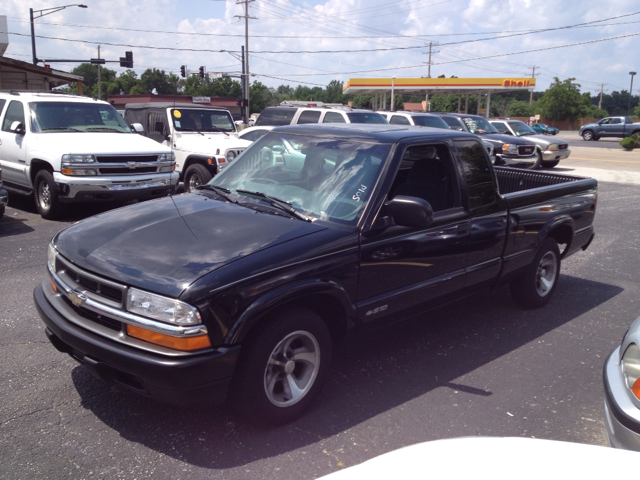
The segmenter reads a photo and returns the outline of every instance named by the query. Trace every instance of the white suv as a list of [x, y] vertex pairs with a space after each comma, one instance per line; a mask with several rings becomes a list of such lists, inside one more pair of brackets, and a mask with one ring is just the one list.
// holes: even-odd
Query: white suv
[[56, 218], [61, 212], [62, 204], [117, 200], [148, 199], [170, 194], [177, 186], [178, 174], [174, 173], [175, 158], [170, 148], [133, 133], [121, 116], [109, 103], [84, 97], [42, 92], [0, 92], [0, 159], [5, 189], [18, 194], [33, 195], [40, 215], [47, 219]]
[[256, 121], [254, 126], [274, 126], [308, 124], [329, 123], [360, 123], [383, 124], [388, 123], [383, 116], [376, 112], [364, 109], [357, 109], [349, 107], [305, 107], [280, 105], [265, 108]]

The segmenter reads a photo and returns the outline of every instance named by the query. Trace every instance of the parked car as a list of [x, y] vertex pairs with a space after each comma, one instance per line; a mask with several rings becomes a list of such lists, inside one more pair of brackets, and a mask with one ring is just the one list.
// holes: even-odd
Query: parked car
[[5, 188], [13, 194], [33, 195], [38, 211], [43, 218], [54, 219], [59, 217], [63, 204], [128, 200], [144, 200], [168, 195], [174, 191], [178, 182], [178, 175], [174, 172], [175, 160], [170, 148], [134, 134], [118, 112], [109, 103], [80, 96], [49, 93], [19, 92], [0, 92], [0, 125], [0, 165], [3, 169]]
[[8, 193], [3, 187], [2, 173], [2, 169], [0, 169], [0, 218], [2, 218], [3, 217], [5, 212], [5, 208], [8, 203]]
[[617, 116], [615, 117], [607, 117], [602, 119], [595, 123], [591, 123], [581, 126], [579, 133], [585, 141], [596, 140], [607, 137], [612, 138], [624, 138], [640, 132], [640, 123], [633, 123], [630, 117], [626, 116]]
[[323, 123], [353, 123], [384, 124], [389, 123], [379, 113], [369, 110], [346, 107], [308, 107], [292, 105], [282, 105], [265, 108], [256, 121], [254, 126], [276, 126], [306, 124]]
[[[449, 129], [449, 126], [440, 116], [425, 112], [420, 112], [398, 111], [393, 112], [383, 111], [378, 112], [391, 124], [408, 125], [437, 128]], [[495, 162], [494, 145], [490, 142], [483, 138], [481, 140], [485, 146], [492, 162]]]
[[[634, 465], [638, 458], [635, 453], [611, 449], [603, 446], [526, 437], [469, 437], [441, 439], [408, 446], [375, 457], [360, 464], [341, 469], [318, 480], [362, 480], [417, 479], [445, 478], [449, 480], [465, 480], [472, 476], [497, 480], [537, 480], [546, 478], [551, 480], [570, 479], [597, 479], [627, 476], [629, 465]], [[462, 455], [465, 461], [460, 461]]]
[[612, 447], [630, 450], [640, 451], [640, 316], [631, 325], [618, 347], [610, 354], [605, 363], [603, 376], [605, 396], [604, 410], [604, 417], [607, 435], [609, 443]]
[[[34, 291], [35, 303], [52, 345], [83, 363], [94, 376], [152, 398], [185, 406], [229, 398], [233, 406], [253, 421], [276, 424], [293, 420], [311, 405], [328, 376], [333, 348], [351, 335], [394, 322], [499, 285], [509, 284], [514, 299], [526, 308], [543, 307], [551, 298], [558, 285], [561, 260], [588, 247], [594, 235], [597, 188], [596, 180], [493, 166], [477, 136], [448, 130], [384, 124], [380, 125], [313, 125], [281, 127], [261, 137], [219, 175], [193, 193], [134, 205], [75, 223], [54, 236], [48, 250], [47, 277]], [[299, 155], [278, 163], [274, 157], [284, 156], [289, 144]]]
[[246, 140], [252, 142], [256, 140], [276, 127], [273, 126], [266, 126], [258, 127], [254, 126], [252, 127], [248, 127], [239, 132], [238, 137], [241, 139]]
[[511, 135], [519, 137], [524, 137], [536, 143], [537, 147], [537, 154], [539, 158], [539, 164], [545, 168], [554, 168], [560, 161], [569, 157], [571, 152], [568, 147], [568, 141], [558, 138], [551, 139], [547, 136], [539, 135], [525, 123], [519, 120], [505, 119], [497, 119], [490, 119], [491, 124], [495, 127], [498, 132], [505, 135]]
[[559, 129], [553, 127], [546, 124], [537, 122], [538, 123], [534, 123], [530, 126], [536, 133], [550, 135], [555, 135], [559, 133]]
[[493, 145], [495, 154], [495, 165], [517, 167], [534, 169], [540, 167], [540, 161], [537, 154], [537, 147], [532, 141], [511, 136], [501, 135], [491, 123], [486, 118], [476, 115], [448, 113], [436, 113], [449, 125], [449, 129], [472, 133], [478, 135]]
[[206, 183], [232, 161], [248, 146], [249, 142], [238, 138], [236, 126], [228, 109], [197, 104], [178, 104], [170, 102], [126, 104], [125, 120], [139, 133], [171, 148], [175, 154], [176, 168], [187, 192], [192, 191], [198, 186]]

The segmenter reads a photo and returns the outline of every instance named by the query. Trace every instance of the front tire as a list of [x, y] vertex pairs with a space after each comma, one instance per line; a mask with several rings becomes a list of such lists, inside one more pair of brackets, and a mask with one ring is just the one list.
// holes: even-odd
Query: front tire
[[558, 165], [559, 161], [560, 160], [551, 160], [547, 161], [542, 161], [542, 167], [545, 168], [553, 168]]
[[50, 220], [56, 219], [60, 214], [61, 209], [57, 187], [52, 174], [46, 170], [40, 170], [36, 175], [34, 183], [34, 198], [37, 209], [42, 218]]
[[533, 261], [524, 274], [511, 281], [510, 285], [510, 289], [512, 296], [517, 303], [526, 308], [539, 308], [547, 304], [555, 291], [560, 273], [560, 255], [557, 243], [552, 238], [546, 238], [539, 247], [535, 257]]
[[184, 188], [187, 193], [192, 192], [196, 190], [198, 186], [205, 184], [213, 177], [207, 168], [200, 164], [191, 164], [187, 169], [184, 176]]
[[231, 396], [233, 407], [252, 422], [270, 425], [277, 425], [289, 422], [301, 415], [313, 402], [324, 384], [330, 367], [332, 351], [332, 342], [327, 326], [319, 316], [310, 310], [295, 308], [281, 313], [272, 321], [257, 329], [242, 345], [242, 352], [238, 367], [234, 375]]
[[592, 131], [590, 130], [585, 130], [582, 135], [582, 136], [585, 141], [590, 141], [594, 139], [594, 136]]

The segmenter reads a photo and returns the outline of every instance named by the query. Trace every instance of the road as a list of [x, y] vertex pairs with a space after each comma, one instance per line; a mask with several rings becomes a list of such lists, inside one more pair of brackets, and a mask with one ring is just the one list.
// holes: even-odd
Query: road
[[601, 147], [602, 141], [572, 145], [573, 155], [557, 167], [559, 172], [594, 176], [600, 180], [595, 239], [589, 249], [564, 261], [558, 290], [547, 308], [528, 312], [517, 307], [505, 289], [433, 312], [349, 343], [337, 353], [331, 378], [311, 412], [290, 425], [269, 429], [249, 425], [225, 407], [178, 408], [159, 404], [101, 383], [69, 357], [56, 351], [46, 339], [31, 298], [32, 290], [45, 276], [46, 246], [53, 233], [76, 220], [103, 210], [98, 207], [80, 209], [60, 223], [41, 220], [28, 200], [12, 199], [0, 228], [0, 479], [94, 479], [104, 478], [141, 479], [311, 479], [401, 447], [423, 441], [473, 435], [536, 437], [606, 446], [602, 410], [603, 397], [601, 375], [604, 359], [617, 344], [633, 319], [640, 314], [640, 257], [638, 251], [640, 192], [640, 153]]

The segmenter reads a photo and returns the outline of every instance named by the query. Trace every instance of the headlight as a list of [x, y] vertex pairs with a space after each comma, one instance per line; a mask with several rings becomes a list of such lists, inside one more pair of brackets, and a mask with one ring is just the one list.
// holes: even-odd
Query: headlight
[[622, 362], [622, 369], [628, 388], [632, 391], [636, 398], [640, 399], [640, 350], [636, 344], [630, 344], [623, 355]]
[[64, 165], [61, 169], [61, 172], [66, 175], [83, 176], [93, 176], [97, 175], [97, 169], [75, 168], [67, 168], [66, 169]]
[[548, 152], [549, 151], [558, 151], [559, 147], [558, 148], [558, 144], [552, 144], [547, 147]]
[[55, 264], [56, 260], [57, 252], [51, 243], [50, 242], [48, 249], [48, 263], [52, 270], [55, 271]]
[[502, 147], [502, 152], [508, 154], [517, 154], [518, 152], [517, 145], [513, 144], [504, 144]]
[[139, 314], [145, 317], [168, 323], [180, 325], [195, 325], [201, 323], [201, 318], [199, 312], [194, 308], [183, 302], [142, 291], [134, 288], [129, 288], [127, 295], [127, 309], [129, 312]]
[[226, 160], [229, 162], [231, 162], [236, 156], [236, 152], [232, 150], [228, 150], [225, 155]]
[[175, 161], [175, 154], [172, 152], [170, 152], [168, 153], [159, 154], [158, 156], [158, 161]]
[[96, 159], [94, 155], [67, 154], [62, 156], [62, 162], [73, 163], [95, 163]]

